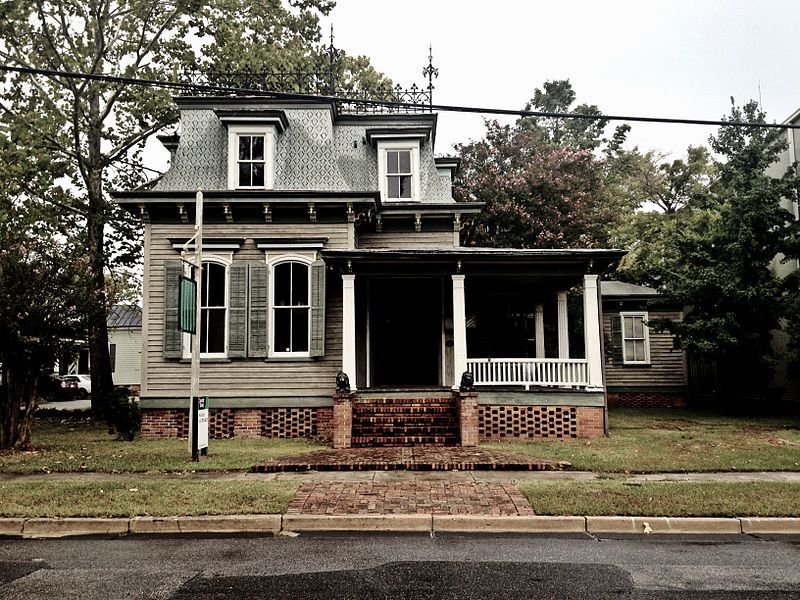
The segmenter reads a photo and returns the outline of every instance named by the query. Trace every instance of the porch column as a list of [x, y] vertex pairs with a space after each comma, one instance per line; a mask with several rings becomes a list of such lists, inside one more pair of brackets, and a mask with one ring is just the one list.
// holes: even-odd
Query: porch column
[[601, 351], [601, 332], [599, 316], [598, 285], [598, 275], [584, 275], [583, 295], [585, 348], [588, 370], [588, 381], [587, 390], [603, 390], [603, 367]]
[[465, 295], [464, 286], [465, 276], [462, 274], [452, 274], [453, 301], [453, 354], [454, 366], [453, 373], [454, 379], [453, 384], [453, 388], [459, 388], [462, 374], [467, 370], [467, 349], [466, 326]]
[[544, 322], [543, 308], [543, 304], [536, 304], [535, 309], [535, 358], [545, 358]]
[[356, 338], [355, 305], [354, 274], [342, 274], [342, 284], [343, 318], [342, 325], [343, 329], [342, 338], [342, 371], [349, 377], [350, 381], [351, 391], [356, 391]]
[[557, 309], [558, 331], [558, 358], [563, 359], [569, 359], [568, 317], [567, 291], [559, 291], [557, 294]]

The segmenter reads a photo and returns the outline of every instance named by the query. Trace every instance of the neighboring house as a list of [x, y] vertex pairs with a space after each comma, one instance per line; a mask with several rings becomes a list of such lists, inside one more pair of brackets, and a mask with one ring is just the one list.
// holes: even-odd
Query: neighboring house
[[141, 381], [142, 343], [142, 312], [140, 306], [118, 304], [113, 307], [108, 317], [109, 344], [113, 381], [115, 385], [127, 386], [135, 392], [139, 388]]
[[[790, 377], [787, 371], [787, 362], [785, 358], [788, 338], [785, 331], [775, 331], [773, 335], [773, 346], [778, 357], [773, 384], [775, 388], [783, 392], [783, 397], [789, 400], [800, 401], [800, 382]], [[792, 165], [797, 165], [800, 161], [800, 129], [787, 129], [784, 133], [787, 143], [787, 147], [780, 155], [777, 161], [771, 165], [767, 171], [769, 175], [776, 177], [782, 177]], [[772, 267], [777, 276], [784, 277], [800, 268], [800, 263], [796, 260], [783, 262], [780, 255], [773, 263]], [[792, 213], [796, 219], [800, 219], [800, 209], [795, 201], [784, 199], [781, 204], [786, 209]], [[800, 108], [783, 122], [787, 125], [800, 125]]]
[[[107, 322], [109, 337], [109, 351], [112, 370], [113, 384], [130, 387], [133, 393], [138, 391], [141, 381], [142, 347], [142, 311], [139, 306], [119, 304], [112, 307], [107, 318]], [[69, 364], [62, 374], [73, 374], [88, 375], [90, 371], [90, 356], [88, 347], [80, 348], [76, 360]]]
[[[458, 160], [433, 157], [438, 115], [424, 112], [372, 113], [331, 102], [274, 100], [243, 96], [175, 98], [180, 114], [180, 133], [161, 139], [172, 153], [172, 168], [150, 188], [115, 192], [114, 199], [144, 223], [143, 349], [141, 399], [143, 436], [186, 436], [191, 337], [178, 331], [178, 278], [184, 271], [180, 251], [194, 233], [196, 191], [202, 188], [204, 220], [201, 355], [201, 390], [211, 398], [212, 436], [314, 436], [333, 440], [335, 446], [427, 443], [475, 445], [479, 438], [566, 438], [604, 435], [606, 406], [598, 282], [600, 275], [613, 269], [623, 252], [618, 250], [526, 250], [460, 247], [459, 233], [463, 223], [481, 210], [481, 203], [455, 203], [450, 192]], [[580, 344], [570, 342], [567, 289], [582, 288]], [[335, 393], [338, 372], [348, 375], [351, 392]], [[477, 394], [460, 386], [466, 371], [473, 373]]]
[[674, 347], [674, 336], [666, 332], [660, 332], [648, 326], [650, 322], [659, 319], [681, 320], [683, 314], [681, 307], [669, 307], [652, 301], [659, 299], [659, 292], [653, 288], [616, 281], [602, 281], [601, 286], [605, 342], [605, 371], [609, 406], [646, 407], [674, 407], [685, 406], [687, 402], [687, 369], [685, 353]]

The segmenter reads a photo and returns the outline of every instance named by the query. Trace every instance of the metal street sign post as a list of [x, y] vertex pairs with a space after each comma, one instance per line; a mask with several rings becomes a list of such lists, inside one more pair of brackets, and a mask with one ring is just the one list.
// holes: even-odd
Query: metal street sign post
[[[199, 449], [203, 455], [207, 454], [208, 438], [208, 396], [200, 398], [200, 334], [202, 330], [201, 297], [203, 272], [202, 261], [203, 191], [198, 189], [196, 196], [196, 213], [195, 236], [184, 244], [182, 251], [182, 259], [191, 266], [192, 278], [181, 277], [180, 285], [179, 325], [181, 330], [191, 334], [192, 338], [190, 400], [190, 430], [189, 443], [193, 461], [199, 461]], [[186, 259], [187, 250], [194, 241], [194, 253], [191, 261]], [[199, 446], [202, 441], [205, 445]]]

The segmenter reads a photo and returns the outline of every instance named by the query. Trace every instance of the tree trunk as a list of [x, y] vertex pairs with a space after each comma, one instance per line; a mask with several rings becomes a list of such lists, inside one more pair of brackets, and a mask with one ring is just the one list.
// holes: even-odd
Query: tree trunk
[[88, 313], [88, 336], [90, 360], [92, 414], [96, 418], [103, 418], [105, 414], [105, 398], [113, 389], [107, 322], [107, 306], [105, 272], [104, 226], [108, 209], [102, 190], [103, 166], [101, 148], [102, 124], [99, 120], [99, 92], [91, 87], [89, 93], [88, 161], [87, 167], [88, 175], [87, 188], [89, 204], [87, 230], [87, 252], [89, 259], [89, 283], [90, 303]]
[[18, 448], [27, 446], [30, 442], [33, 414], [35, 410], [38, 382], [41, 367], [35, 361], [29, 360], [24, 355], [4, 354], [3, 359], [2, 375], [3, 379], [2, 395], [0, 397], [0, 449]]

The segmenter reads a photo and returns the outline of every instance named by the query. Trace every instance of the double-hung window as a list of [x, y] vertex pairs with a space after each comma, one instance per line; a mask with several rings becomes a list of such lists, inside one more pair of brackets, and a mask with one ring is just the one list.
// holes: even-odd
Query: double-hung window
[[272, 355], [288, 355], [307, 354], [309, 350], [310, 312], [310, 268], [308, 264], [297, 261], [278, 262], [273, 268], [272, 321]]
[[228, 188], [232, 190], [241, 189], [245, 190], [274, 189], [275, 172], [276, 135], [274, 126], [268, 125], [233, 124], [228, 125]]
[[199, 338], [201, 355], [212, 356], [224, 356], [226, 352], [227, 302], [227, 269], [225, 265], [214, 262], [203, 262], [204, 267], [201, 290], [201, 329]]
[[412, 199], [412, 153], [410, 149], [407, 150], [386, 150], [387, 199]]
[[389, 202], [420, 201], [420, 143], [416, 140], [388, 140], [378, 142], [378, 164], [379, 186], [382, 199]]
[[265, 135], [238, 134], [237, 181], [237, 188], [264, 188], [266, 167], [265, 152]]
[[621, 325], [623, 360], [623, 364], [650, 364], [649, 338], [649, 329], [647, 325], [648, 316], [646, 312], [620, 312]]

